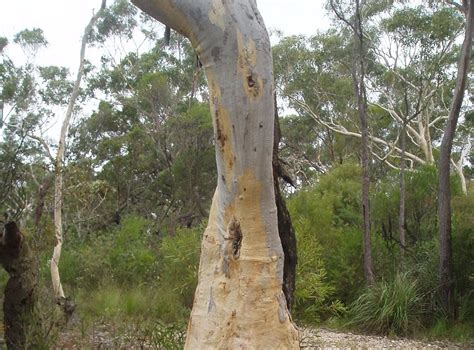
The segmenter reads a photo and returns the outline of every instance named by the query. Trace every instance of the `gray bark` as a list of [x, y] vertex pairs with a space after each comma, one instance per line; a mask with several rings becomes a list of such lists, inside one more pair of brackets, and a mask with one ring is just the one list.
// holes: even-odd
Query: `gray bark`
[[444, 310], [448, 317], [452, 319], [456, 318], [456, 312], [454, 290], [454, 280], [452, 263], [451, 222], [451, 200], [450, 177], [450, 161], [453, 141], [461, 108], [463, 102], [470, 62], [471, 55], [474, 25], [474, 6], [472, 0], [463, 0], [463, 6], [466, 16], [466, 28], [458, 65], [458, 69], [455, 89], [453, 95], [453, 99], [441, 145], [438, 166], [439, 177], [438, 192], [439, 239], [439, 265], [440, 287], [441, 297]]
[[370, 153], [369, 144], [369, 135], [367, 115], [367, 101], [365, 80], [366, 62], [365, 46], [361, 11], [362, 12], [360, 0], [355, 0], [355, 11], [352, 18], [349, 20], [336, 5], [335, 0], [330, 0], [330, 5], [336, 16], [348, 26], [352, 30], [354, 37], [352, 73], [354, 92], [357, 103], [357, 110], [359, 118], [361, 145], [362, 185], [362, 215], [363, 221], [362, 225], [363, 233], [363, 252], [364, 260], [363, 265], [365, 278], [367, 285], [372, 285], [375, 281], [373, 266], [371, 247], [370, 201], [369, 194], [370, 188], [369, 157]]

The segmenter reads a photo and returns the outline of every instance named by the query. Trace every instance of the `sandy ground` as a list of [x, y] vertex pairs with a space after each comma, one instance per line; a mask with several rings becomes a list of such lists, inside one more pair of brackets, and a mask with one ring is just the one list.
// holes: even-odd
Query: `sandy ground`
[[300, 332], [302, 340], [301, 349], [308, 349], [367, 349], [474, 349], [474, 343], [468, 344], [460, 344], [445, 342], [424, 342], [407, 339], [393, 339], [385, 337], [376, 336], [360, 335], [349, 333], [338, 332], [322, 328], [315, 329], [301, 328]]

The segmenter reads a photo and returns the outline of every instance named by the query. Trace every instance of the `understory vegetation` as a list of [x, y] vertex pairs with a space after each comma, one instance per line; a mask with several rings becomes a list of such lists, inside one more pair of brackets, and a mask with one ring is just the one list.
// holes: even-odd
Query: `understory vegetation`
[[[459, 318], [455, 324], [449, 323], [440, 306], [438, 296], [436, 247], [435, 200], [431, 182], [436, 173], [434, 168], [426, 167], [408, 175], [408, 208], [413, 214], [407, 224], [410, 239], [403, 256], [390, 222], [397, 219], [397, 190], [391, 174], [377, 182], [377, 188], [372, 192], [374, 234], [373, 238], [376, 273], [380, 277], [374, 286], [366, 288], [363, 281], [360, 223], [360, 167], [349, 163], [334, 168], [313, 185], [290, 196], [288, 202], [297, 234], [299, 261], [297, 267], [295, 304], [292, 312], [296, 323], [314, 326], [323, 323], [339, 328], [395, 336], [411, 336], [469, 341], [473, 339], [474, 311], [474, 269], [470, 262], [474, 261], [474, 236], [471, 223], [474, 209], [474, 196], [459, 194], [455, 197], [455, 229], [454, 234], [456, 286]], [[68, 231], [67, 239], [61, 260], [61, 270], [64, 287], [77, 305], [77, 319], [73, 322], [76, 333], [74, 340], [90, 341], [91, 332], [116, 340], [118, 344], [143, 342], [143, 344], [177, 344], [183, 341], [185, 326], [191, 310], [198, 269], [201, 237], [206, 223], [190, 228], [181, 228], [170, 234], [160, 229], [153, 220], [136, 215], [129, 215], [110, 228], [80, 237], [72, 230]], [[43, 246], [41, 255], [42, 307], [51, 307], [48, 295], [50, 250]], [[46, 324], [52, 324], [63, 316], [49, 311]]]
[[438, 274], [436, 215], [436, 193], [434, 187], [437, 170], [433, 167], [425, 167], [407, 176], [407, 229], [409, 237], [405, 250], [401, 250], [396, 233], [396, 225], [398, 218], [398, 185], [395, 172], [377, 180], [372, 195], [372, 214], [374, 264], [378, 278], [375, 286], [365, 287], [362, 266], [362, 244], [360, 226], [360, 168], [353, 164], [346, 164], [333, 169], [310, 188], [291, 196], [289, 203], [297, 234], [300, 260], [297, 269], [297, 299], [294, 312], [297, 319], [302, 322], [326, 321], [338, 327], [347, 327], [373, 333], [391, 335], [420, 335], [456, 338], [460, 340], [471, 339], [474, 335], [471, 327], [474, 323], [474, 300], [472, 296], [474, 285], [474, 270], [469, 262], [474, 261], [472, 214], [474, 210], [474, 197], [471, 192], [466, 196], [461, 193], [454, 177], [453, 186], [459, 190], [453, 200], [455, 204], [453, 242], [455, 253], [455, 272], [459, 320], [457, 324], [451, 326], [439, 303], [437, 272]]

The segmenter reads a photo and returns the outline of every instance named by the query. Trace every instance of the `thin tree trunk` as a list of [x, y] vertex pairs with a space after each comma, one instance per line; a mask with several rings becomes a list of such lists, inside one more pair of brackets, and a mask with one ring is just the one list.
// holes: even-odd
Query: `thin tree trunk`
[[32, 328], [39, 325], [39, 321], [34, 314], [34, 309], [37, 298], [38, 270], [38, 264], [23, 236], [14, 222], [10, 222], [5, 225], [0, 244], [0, 262], [3, 267], [9, 274], [9, 278], [5, 290], [3, 303], [5, 338], [8, 349], [23, 349], [33, 347], [31, 340], [28, 336]]
[[210, 101], [215, 133], [218, 182], [211, 208], [208, 226], [203, 237], [198, 282], [185, 345], [185, 349], [262, 349], [270, 347], [277, 349], [299, 349], [298, 333], [290, 318], [285, 297], [282, 291], [284, 262], [283, 252], [278, 232], [272, 165], [274, 117], [273, 78], [271, 47], [267, 32], [254, 0], [227, 1], [213, 0], [132, 0], [135, 4], [166, 25], [188, 37], [196, 50], [205, 70], [210, 90]]
[[471, 0], [464, 0], [463, 2], [466, 13], [466, 28], [458, 65], [458, 69], [455, 89], [446, 127], [440, 148], [440, 154], [438, 166], [439, 177], [438, 196], [439, 236], [439, 259], [440, 290], [443, 307], [448, 317], [452, 319], [456, 318], [456, 312], [454, 290], [454, 280], [452, 264], [451, 221], [451, 200], [450, 177], [450, 168], [452, 145], [463, 100], [465, 91], [470, 62], [474, 27], [474, 7]]
[[406, 121], [403, 121], [402, 126], [400, 137], [400, 146], [401, 150], [400, 161], [400, 176], [399, 189], [400, 193], [399, 206], [399, 235], [401, 256], [402, 260], [402, 265], [404, 262], [404, 258], [406, 246], [406, 199], [405, 176], [405, 160], [406, 138]]
[[364, 45], [362, 25], [360, 4], [359, 0], [356, 0], [356, 7], [354, 31], [354, 38], [356, 41], [355, 60], [353, 76], [355, 95], [357, 99], [358, 111], [361, 134], [361, 145], [362, 181], [362, 203], [363, 225], [364, 272], [367, 285], [372, 285], [375, 281], [372, 258], [371, 245], [370, 208], [370, 188], [369, 151], [368, 132], [367, 107], [367, 102], [365, 82], [365, 49]]
[[[361, 148], [362, 178], [362, 196], [363, 236], [364, 274], [367, 285], [372, 285], [375, 281], [372, 258], [371, 245], [370, 206], [370, 200], [369, 198], [370, 192], [369, 153], [369, 139], [367, 113], [367, 99], [365, 81], [365, 70], [366, 60], [360, 0], [355, 0], [355, 11], [352, 18], [348, 19], [345, 14], [340, 11], [333, 0], [329, 1], [330, 6], [338, 18], [346, 24], [352, 30], [354, 38], [352, 73], [354, 92], [357, 102], [360, 128]], [[371, 139], [377, 141], [376, 137]], [[359, 136], [357, 133], [352, 135]]]
[[64, 300], [65, 296], [60, 279], [58, 266], [61, 253], [63, 238], [62, 224], [63, 190], [63, 164], [65, 151], [66, 137], [76, 100], [79, 95], [81, 82], [84, 69], [85, 59], [85, 53], [87, 41], [95, 23], [101, 15], [106, 6], [106, 0], [102, 0], [101, 6], [99, 10], [91, 19], [89, 23], [85, 28], [82, 40], [80, 55], [80, 61], [76, 79], [61, 130], [55, 164], [55, 180], [54, 203], [54, 221], [56, 241], [50, 265], [51, 271], [53, 290], [55, 298], [60, 302]]
[[297, 257], [297, 245], [295, 231], [292, 222], [291, 217], [280, 189], [279, 178], [283, 179], [291, 185], [293, 185], [292, 181], [284, 172], [278, 156], [279, 145], [281, 134], [277, 104], [275, 95], [274, 147], [273, 145], [273, 171], [275, 194], [278, 222], [278, 230], [284, 254], [283, 291], [285, 295], [288, 308], [290, 311], [293, 304], [295, 288]]

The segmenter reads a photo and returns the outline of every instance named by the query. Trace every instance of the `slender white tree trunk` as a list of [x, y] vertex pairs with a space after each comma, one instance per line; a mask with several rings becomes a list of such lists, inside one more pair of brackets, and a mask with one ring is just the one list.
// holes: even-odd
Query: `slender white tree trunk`
[[106, 5], [106, 0], [102, 0], [100, 9], [91, 19], [89, 23], [85, 28], [82, 40], [80, 55], [80, 61], [76, 79], [61, 130], [56, 158], [55, 167], [56, 171], [55, 176], [54, 207], [54, 222], [56, 241], [50, 265], [54, 297], [59, 300], [65, 298], [65, 296], [60, 279], [59, 271], [58, 267], [62, 248], [63, 236], [62, 226], [63, 182], [63, 164], [65, 151], [66, 137], [72, 116], [75, 103], [80, 91], [80, 85], [84, 69], [85, 57], [85, 52], [88, 38], [96, 22], [101, 15]]
[[215, 133], [218, 182], [212, 204], [208, 226], [203, 237], [199, 277], [191, 318], [189, 322], [186, 343], [186, 349], [295, 349], [299, 347], [298, 333], [290, 318], [282, 289], [284, 259], [278, 232], [272, 169], [273, 133], [274, 126], [273, 77], [271, 48], [267, 32], [254, 0], [227, 1], [223, 0], [132, 0], [135, 4], [160, 21], [188, 37], [197, 51], [206, 73], [210, 90], [210, 101]]

